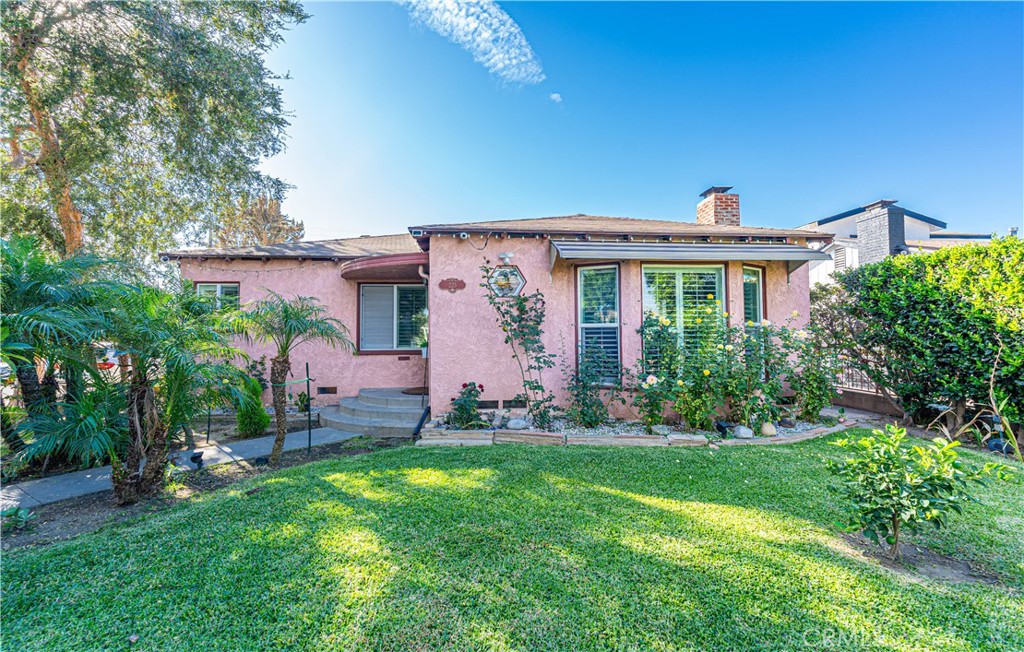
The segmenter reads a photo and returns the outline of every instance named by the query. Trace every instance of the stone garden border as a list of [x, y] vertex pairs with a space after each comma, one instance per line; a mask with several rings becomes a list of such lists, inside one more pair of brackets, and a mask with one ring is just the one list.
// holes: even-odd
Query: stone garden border
[[829, 427], [821, 427], [790, 435], [778, 435], [771, 437], [757, 437], [750, 439], [727, 439], [712, 441], [701, 435], [674, 433], [666, 436], [656, 435], [606, 435], [602, 436], [572, 435], [539, 431], [498, 429], [492, 430], [472, 430], [458, 431], [441, 428], [424, 428], [421, 432], [421, 438], [415, 442], [417, 446], [476, 446], [509, 443], [517, 443], [539, 445], [589, 445], [612, 446], [706, 446], [712, 444], [719, 446], [766, 445], [793, 443], [817, 438], [857, 426], [856, 421]]

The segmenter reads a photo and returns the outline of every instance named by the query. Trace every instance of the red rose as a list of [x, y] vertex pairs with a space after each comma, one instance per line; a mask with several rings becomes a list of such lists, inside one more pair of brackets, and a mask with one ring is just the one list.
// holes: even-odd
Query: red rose
[[464, 389], [468, 387], [468, 384], [467, 383], [463, 383], [462, 385], [462, 389], [463, 387]]

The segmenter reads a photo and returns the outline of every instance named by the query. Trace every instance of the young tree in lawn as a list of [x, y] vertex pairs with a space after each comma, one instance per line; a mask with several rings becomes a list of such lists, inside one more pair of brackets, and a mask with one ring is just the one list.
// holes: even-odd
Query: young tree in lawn
[[276, 436], [270, 459], [272, 464], [276, 464], [282, 452], [286, 433], [286, 382], [291, 370], [291, 354], [299, 344], [314, 341], [320, 341], [332, 346], [349, 350], [353, 348], [347, 329], [340, 321], [327, 315], [326, 308], [314, 298], [301, 296], [288, 299], [272, 291], [269, 297], [251, 304], [246, 310], [235, 315], [232, 320], [236, 331], [245, 334], [249, 339], [263, 343], [271, 342], [277, 351], [271, 361], [270, 380], [275, 414]]
[[54, 2], [50, 0], [10, 0], [0, 6], [0, 32], [4, 54], [0, 75], [0, 99], [4, 106], [0, 127], [6, 147], [0, 162], [4, 184], [0, 196], [5, 215], [4, 229], [38, 234], [51, 249], [68, 256], [92, 240], [108, 255], [128, 259], [174, 244], [174, 236], [184, 233], [194, 239], [210, 228], [216, 209], [243, 194], [283, 185], [258, 173], [259, 161], [282, 150], [287, 121], [275, 75], [264, 65], [265, 54], [281, 40], [284, 29], [307, 18], [299, 3], [288, 0], [237, 2], [142, 1]]

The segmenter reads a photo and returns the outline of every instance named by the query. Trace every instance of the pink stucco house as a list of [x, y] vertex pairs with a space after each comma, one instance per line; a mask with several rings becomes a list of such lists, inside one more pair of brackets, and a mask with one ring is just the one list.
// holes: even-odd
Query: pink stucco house
[[[832, 240], [828, 233], [742, 226], [738, 198], [728, 187], [713, 187], [702, 193], [695, 222], [578, 215], [544, 218], [411, 226], [406, 234], [226, 249], [178, 250], [165, 254], [200, 291], [218, 297], [222, 303], [249, 302], [272, 290], [284, 295], [315, 296], [349, 328], [356, 351], [349, 353], [310, 343], [293, 354], [294, 374], [301, 375], [303, 362], [309, 361], [316, 404], [324, 408], [321, 417], [339, 428], [410, 435], [423, 403], [441, 415], [464, 382], [483, 382], [489, 407], [509, 407], [520, 390], [520, 377], [482, 290], [480, 266], [488, 262], [509, 272], [508, 292], [542, 291], [547, 302], [546, 347], [564, 364], [573, 364], [578, 347], [599, 347], [624, 366], [633, 366], [641, 351], [638, 329], [645, 309], [654, 309], [679, 323], [686, 306], [709, 293], [718, 297], [734, 322], [789, 319], [795, 309], [803, 320], [809, 310], [808, 261], [828, 258], [817, 249]], [[561, 398], [562, 373], [555, 368], [543, 380]], [[429, 399], [402, 395], [394, 389], [427, 387]], [[421, 352], [421, 335], [429, 333], [427, 349]], [[269, 353], [253, 346], [252, 354]]]

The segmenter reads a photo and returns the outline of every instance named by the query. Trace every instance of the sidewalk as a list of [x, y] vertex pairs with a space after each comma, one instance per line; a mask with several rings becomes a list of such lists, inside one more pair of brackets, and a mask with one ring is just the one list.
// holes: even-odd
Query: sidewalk
[[[4, 486], [0, 492], [0, 509], [15, 506], [32, 508], [51, 503], [112, 489], [111, 466], [106, 466], [49, 477], [36, 479]], [[273, 435], [221, 444], [211, 441], [211, 445], [197, 447], [195, 451], [202, 451], [204, 467], [252, 459], [269, 454], [273, 445]], [[356, 433], [342, 431], [332, 428], [323, 427], [312, 430], [312, 445], [316, 446], [340, 442], [360, 436]], [[301, 431], [286, 435], [284, 450], [288, 451], [307, 447], [307, 432]], [[170, 455], [173, 464], [184, 469], [196, 469], [189, 459], [193, 450], [176, 452]]]

